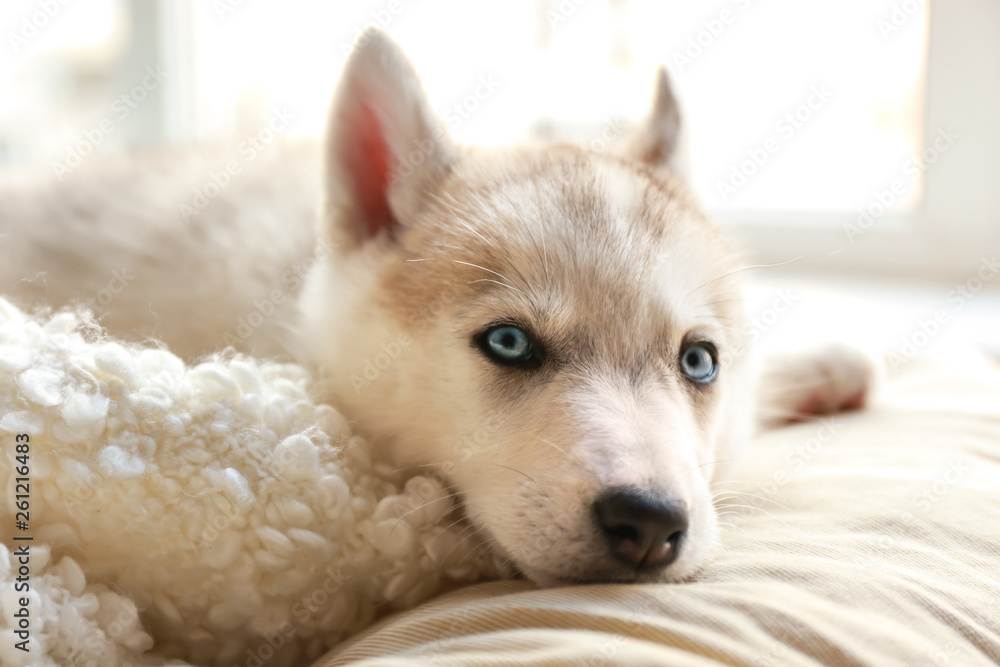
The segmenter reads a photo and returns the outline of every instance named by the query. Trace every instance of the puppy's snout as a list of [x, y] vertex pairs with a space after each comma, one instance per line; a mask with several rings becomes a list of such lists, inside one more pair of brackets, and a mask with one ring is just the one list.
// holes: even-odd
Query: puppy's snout
[[597, 522], [604, 535], [615, 558], [636, 569], [649, 570], [664, 568], [673, 562], [678, 556], [688, 524], [687, 512], [681, 503], [632, 488], [611, 490], [595, 502]]

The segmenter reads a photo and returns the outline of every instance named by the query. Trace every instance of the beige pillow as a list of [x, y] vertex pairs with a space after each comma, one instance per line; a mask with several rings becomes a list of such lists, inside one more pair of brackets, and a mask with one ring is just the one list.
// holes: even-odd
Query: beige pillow
[[489, 583], [461, 590], [379, 624], [316, 663], [324, 667], [349, 663], [403, 665], [418, 661], [438, 665], [866, 665], [971, 666], [1000, 664], [1000, 371], [983, 357], [930, 363], [913, 362], [887, 384], [879, 400], [870, 410], [769, 432], [755, 439], [738, 488], [748, 494], [738, 501], [759, 506], [728, 509], [722, 551], [692, 583], [668, 585], [598, 585], [539, 591], [525, 581]]

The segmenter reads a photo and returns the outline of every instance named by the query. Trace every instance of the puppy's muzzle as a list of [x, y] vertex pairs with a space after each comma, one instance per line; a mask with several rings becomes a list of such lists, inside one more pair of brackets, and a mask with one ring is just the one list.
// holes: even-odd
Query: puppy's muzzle
[[612, 555], [619, 561], [636, 570], [651, 571], [664, 568], [677, 560], [688, 524], [688, 516], [683, 504], [675, 500], [650, 493], [634, 487], [626, 487], [609, 491], [594, 503], [595, 512], [598, 525], [608, 543]]

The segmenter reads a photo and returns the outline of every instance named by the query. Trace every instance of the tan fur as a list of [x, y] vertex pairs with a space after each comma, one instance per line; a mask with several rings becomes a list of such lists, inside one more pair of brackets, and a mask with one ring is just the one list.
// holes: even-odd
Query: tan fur
[[[750, 377], [742, 332], [744, 319], [732, 252], [671, 174], [626, 156], [600, 155], [567, 145], [492, 150], [435, 151], [421, 177], [421, 197], [392, 201], [401, 229], [395, 241], [377, 238], [316, 270], [304, 301], [303, 346], [311, 363], [328, 370], [330, 397], [371, 436], [387, 445], [388, 454], [399, 466], [437, 466], [453, 482], [478, 530], [532, 578], [543, 583], [637, 578], [612, 560], [592, 517], [594, 499], [610, 487], [633, 486], [677, 497], [692, 517], [687, 546], [665, 576], [683, 578], [703, 563], [715, 544], [716, 521], [709, 488], [719, 460], [730, 460], [750, 429]], [[546, 367], [530, 372], [497, 367], [469, 342], [478, 331], [496, 320], [522, 323], [548, 343]], [[683, 342], [693, 337], [713, 340], [726, 364], [717, 383], [697, 388], [678, 374], [677, 361]], [[338, 208], [336, 196], [328, 204], [329, 234], [352, 222], [358, 208], [349, 200]], [[388, 41], [377, 36], [367, 48], [383, 49], [376, 62], [381, 66], [400, 56]], [[341, 154], [337, 110], [331, 124], [331, 155]], [[433, 130], [416, 127], [413, 140], [401, 139], [403, 150]], [[413, 82], [405, 83], [400, 104], [412, 104]], [[367, 69], [364, 52], [347, 68]], [[469, 446], [469, 434], [488, 432]], [[663, 125], [654, 113], [649, 127]]]
[[[81, 303], [93, 309], [103, 325], [118, 336], [131, 341], [153, 338], [165, 342], [173, 352], [189, 359], [233, 345], [242, 351], [265, 357], [283, 355], [315, 239], [313, 227], [320, 189], [319, 148], [313, 143], [275, 143], [256, 155], [203, 210], [185, 220], [178, 205], [191, 203], [194, 189], [202, 189], [227, 162], [240, 158], [237, 147], [188, 152], [173, 152], [112, 160], [93, 158], [59, 181], [44, 173], [0, 179], [0, 252], [0, 291], [23, 307], [45, 305], [56, 309]], [[254, 310], [273, 311], [246, 337], [240, 325]], [[275, 290], [280, 294], [277, 305], [270, 300]]]

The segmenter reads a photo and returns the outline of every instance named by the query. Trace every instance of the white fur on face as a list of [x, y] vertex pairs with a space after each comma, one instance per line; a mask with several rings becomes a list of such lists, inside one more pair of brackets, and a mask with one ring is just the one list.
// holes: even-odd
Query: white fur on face
[[[622, 161], [564, 147], [491, 155], [465, 155], [395, 243], [379, 243], [362, 262], [357, 254], [313, 277], [305, 304], [308, 337], [314, 360], [331, 371], [331, 394], [363, 431], [389, 444], [395, 466], [439, 466], [463, 497], [469, 517], [484, 536], [531, 578], [542, 584], [598, 580], [679, 579], [697, 570], [714, 548], [716, 525], [709, 487], [715, 465], [747, 430], [749, 389], [739, 356], [725, 353], [742, 349], [738, 284], [722, 276], [733, 269], [730, 253], [677, 187], [660, 175]], [[611, 488], [633, 487], [680, 502], [688, 509], [690, 523], [679, 559], [663, 572], [643, 575], [614, 561], [595, 519], [594, 501]], [[541, 368], [528, 370], [496, 366], [471, 343], [475, 335], [496, 322], [517, 322], [540, 340], [547, 353]], [[698, 388], [681, 376], [676, 365], [682, 347], [692, 339], [713, 341], [726, 361], [713, 385]], [[356, 382], [392, 341], [409, 341], [373, 381]], [[332, 296], [348, 282], [361, 291], [348, 298]]]

